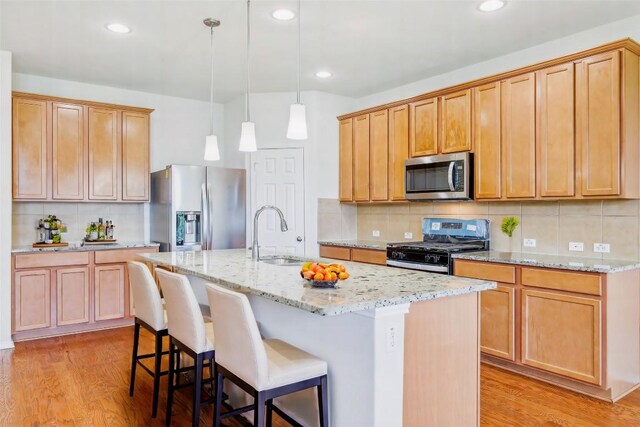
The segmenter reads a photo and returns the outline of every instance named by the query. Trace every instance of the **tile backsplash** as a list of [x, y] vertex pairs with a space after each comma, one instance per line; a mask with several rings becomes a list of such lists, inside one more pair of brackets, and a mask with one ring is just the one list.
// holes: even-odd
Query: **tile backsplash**
[[39, 219], [50, 215], [55, 215], [67, 224], [68, 232], [62, 235], [63, 241], [69, 242], [82, 240], [85, 235], [85, 230], [87, 223], [96, 221], [101, 217], [105, 220], [112, 220], [115, 227], [115, 238], [119, 241], [123, 242], [144, 241], [144, 203], [131, 204], [111, 203], [68, 203], [14, 202], [13, 207], [12, 223], [13, 247], [17, 247], [30, 245], [35, 241], [36, 235], [35, 227], [37, 226]]
[[[388, 205], [357, 205], [357, 239], [388, 241], [403, 241], [405, 232], [411, 232], [414, 240], [421, 240], [421, 218], [430, 217], [486, 218], [491, 221], [491, 245], [494, 250], [566, 255], [596, 258], [631, 259], [640, 260], [640, 235], [639, 214], [640, 204], [638, 200], [604, 200], [606, 201], [511, 202], [416, 202]], [[501, 220], [507, 216], [515, 216], [521, 221], [511, 239], [501, 232]], [[593, 252], [593, 243], [610, 243], [610, 253], [602, 254]], [[584, 242], [584, 252], [569, 251], [569, 242]], [[536, 239], [536, 247], [523, 247], [523, 239]], [[372, 236], [375, 229], [381, 233], [379, 237]], [[322, 220], [319, 214], [319, 232]], [[350, 204], [341, 207], [354, 208]]]
[[354, 205], [340, 204], [338, 200], [334, 199], [318, 199], [318, 221], [317, 240], [329, 240], [336, 239], [340, 240], [357, 238], [357, 207]]

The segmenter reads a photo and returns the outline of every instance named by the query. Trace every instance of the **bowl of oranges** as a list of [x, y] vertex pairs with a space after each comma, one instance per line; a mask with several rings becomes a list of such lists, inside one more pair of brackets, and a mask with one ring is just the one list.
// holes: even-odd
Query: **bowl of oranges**
[[335, 287], [339, 280], [345, 280], [349, 278], [349, 274], [343, 265], [335, 263], [331, 264], [325, 263], [305, 262], [302, 266], [300, 273], [301, 277], [309, 282], [313, 287], [327, 288], [331, 288]]

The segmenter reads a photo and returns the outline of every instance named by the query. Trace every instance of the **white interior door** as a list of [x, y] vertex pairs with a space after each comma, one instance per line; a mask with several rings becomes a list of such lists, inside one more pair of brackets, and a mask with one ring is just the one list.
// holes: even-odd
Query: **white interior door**
[[272, 210], [264, 211], [261, 215], [259, 221], [259, 240], [261, 256], [271, 254], [286, 254], [304, 256], [305, 219], [304, 214], [304, 174], [303, 169], [304, 159], [302, 147], [288, 149], [267, 149], [254, 152], [251, 156], [252, 180], [252, 200], [251, 227], [253, 227], [253, 216], [257, 209], [265, 205], [276, 205], [283, 213], [288, 225], [288, 231], [282, 233], [280, 223], [277, 213]]

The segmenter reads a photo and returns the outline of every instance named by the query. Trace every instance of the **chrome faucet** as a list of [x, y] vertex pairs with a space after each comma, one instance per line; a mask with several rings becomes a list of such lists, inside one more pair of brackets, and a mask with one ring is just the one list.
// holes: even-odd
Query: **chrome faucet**
[[280, 221], [280, 227], [282, 232], [286, 232], [288, 230], [288, 226], [286, 221], [282, 212], [278, 207], [271, 205], [265, 205], [256, 211], [254, 218], [253, 234], [252, 253], [252, 260], [258, 261], [260, 258], [259, 252], [258, 235], [258, 220], [259, 216], [263, 211], [268, 210], [273, 210], [279, 215]]

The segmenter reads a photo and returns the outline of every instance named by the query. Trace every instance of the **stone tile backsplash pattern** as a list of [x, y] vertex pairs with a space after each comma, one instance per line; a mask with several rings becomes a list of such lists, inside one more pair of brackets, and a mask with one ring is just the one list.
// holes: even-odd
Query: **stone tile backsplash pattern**
[[344, 240], [357, 239], [357, 208], [355, 205], [341, 204], [335, 199], [324, 199], [320, 198], [318, 201], [318, 221], [317, 240]]
[[[487, 218], [491, 221], [492, 250], [565, 255], [595, 258], [640, 260], [640, 241], [639, 212], [640, 204], [638, 200], [604, 200], [606, 201], [512, 202], [418, 202], [388, 205], [357, 205], [357, 239], [392, 241], [403, 241], [405, 231], [413, 232], [413, 240], [421, 239], [421, 223], [423, 217]], [[510, 240], [500, 229], [501, 221], [506, 216], [517, 216], [521, 223]], [[609, 243], [612, 249], [609, 254], [593, 253], [593, 243]], [[568, 250], [569, 242], [584, 242], [584, 252], [572, 252]], [[536, 239], [536, 248], [524, 247], [522, 243], [525, 238]], [[380, 237], [373, 237], [372, 230], [380, 230]], [[319, 223], [323, 222], [323, 217], [319, 213]]]
[[13, 202], [12, 233], [13, 247], [29, 246], [35, 241], [36, 235], [35, 229], [39, 219], [51, 214], [55, 214], [67, 224], [68, 232], [63, 235], [63, 241], [69, 242], [82, 240], [85, 235], [85, 228], [88, 222], [97, 221], [100, 216], [105, 220], [112, 220], [115, 226], [115, 238], [120, 242], [139, 242], [144, 241], [144, 203], [129, 204], [107, 203], [67, 203]]

